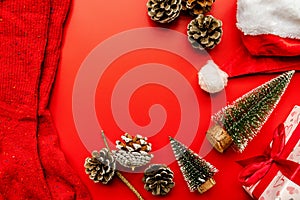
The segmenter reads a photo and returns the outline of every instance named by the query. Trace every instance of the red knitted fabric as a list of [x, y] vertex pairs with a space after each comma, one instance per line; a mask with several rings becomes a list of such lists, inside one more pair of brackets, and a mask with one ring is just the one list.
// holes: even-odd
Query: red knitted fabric
[[47, 106], [50, 92], [59, 58], [63, 24], [69, 7], [69, 0], [25, 0], [21, 1], [11, 0], [1, 0], [0, 5], [0, 39], [1, 43], [0, 54], [0, 199], [14, 199], [18, 200], [27, 199], [90, 199], [88, 192], [79, 179], [67, 164], [58, 144], [58, 137], [53, 126], [50, 113]]
[[0, 40], [1, 44], [0, 53], [0, 195], [2, 199], [51, 199], [41, 166], [38, 154], [36, 133], [37, 125], [37, 98], [41, 64], [43, 59], [47, 38], [48, 22], [50, 11], [50, 1], [38, 0], [33, 0], [15, 1], [0, 1]]
[[53, 199], [61, 199], [65, 200], [72, 199], [90, 199], [88, 192], [74, 172], [67, 163], [59, 145], [57, 132], [53, 124], [51, 114], [48, 108], [49, 99], [50, 93], [55, 76], [56, 69], [58, 65], [59, 58], [61, 51], [61, 41], [63, 33], [62, 28], [69, 7], [70, 1], [68, 0], [51, 0], [51, 8], [50, 23], [48, 31], [48, 38], [44, 61], [42, 70], [41, 79], [39, 90], [39, 96], [38, 111], [39, 115], [38, 130], [38, 146], [41, 163], [45, 173], [45, 177]]

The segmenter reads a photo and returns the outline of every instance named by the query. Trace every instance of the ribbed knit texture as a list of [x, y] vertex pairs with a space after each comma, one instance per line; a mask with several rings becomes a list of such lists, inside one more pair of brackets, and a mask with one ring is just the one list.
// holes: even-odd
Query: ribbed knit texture
[[2, 199], [22, 200], [23, 199], [51, 199], [50, 193], [46, 182], [40, 162], [37, 147], [37, 99], [39, 78], [40, 78], [41, 65], [44, 55], [47, 38], [48, 22], [50, 11], [50, 1], [39, 0], [9, 1], [0, 1], [0, 40], [1, 44], [0, 53], [0, 195]]
[[54, 79], [61, 51], [61, 41], [63, 33], [63, 26], [70, 4], [70, 0], [0, 0], [0, 7], [0, 131], [0, 200], [23, 200], [32, 199], [36, 200], [63, 199], [90, 199], [89, 193], [76, 174], [67, 163], [59, 145], [57, 133], [53, 125], [48, 107], [50, 92]]
[[70, 4], [70, 0], [51, 0], [51, 10], [48, 33], [48, 38], [41, 76], [39, 91], [38, 114], [39, 112], [38, 129], [38, 144], [39, 154], [42, 166], [45, 173], [45, 177], [53, 199], [61, 199], [65, 200], [78, 199], [91, 199], [88, 192], [79, 179], [76, 174], [67, 163], [63, 153], [60, 148], [58, 135], [52, 120], [52, 117], [48, 106], [51, 89], [55, 78], [55, 74], [59, 61], [59, 57], [61, 53], [61, 44], [63, 33], [63, 26]]

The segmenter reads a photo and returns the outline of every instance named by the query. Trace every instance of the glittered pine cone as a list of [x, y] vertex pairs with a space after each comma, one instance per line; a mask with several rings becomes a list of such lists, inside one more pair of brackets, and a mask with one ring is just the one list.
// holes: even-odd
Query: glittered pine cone
[[170, 191], [175, 185], [173, 178], [174, 175], [170, 168], [169, 169], [166, 165], [160, 164], [153, 164], [148, 167], [144, 172], [143, 183], [144, 181], [144, 188], [148, 191], [152, 192], [153, 195], [165, 195], [170, 192]]
[[182, 10], [187, 12], [188, 13], [193, 16], [196, 16], [200, 14], [204, 14], [210, 11], [212, 7], [212, 4], [216, 1], [214, 0], [182, 0]]
[[130, 134], [126, 133], [125, 134], [121, 136], [122, 141], [118, 140], [116, 142], [116, 148], [122, 150], [136, 152], [144, 151], [145, 152], [150, 152], [152, 148], [152, 144], [147, 142], [148, 138], [146, 137], [142, 137], [141, 135], [131, 136]]
[[151, 158], [152, 159], [153, 155], [148, 153], [151, 151], [151, 143], [147, 143], [147, 138], [142, 136], [138, 135], [134, 137], [127, 133], [124, 134], [126, 135], [121, 136], [121, 137], [123, 141], [116, 140], [116, 148], [119, 150], [113, 151], [113, 153], [116, 159], [122, 166], [130, 168], [131, 168], [133, 171], [135, 167], [138, 167], [143, 166], [150, 162]]
[[107, 148], [103, 148], [103, 149], [98, 152], [99, 151], [93, 151], [92, 153], [92, 157], [87, 157], [84, 165], [86, 174], [88, 174], [90, 179], [94, 181], [96, 183], [100, 182], [104, 184], [107, 184], [113, 177], [115, 173], [116, 165], [115, 159], [112, 154], [111, 154]]
[[221, 20], [219, 20], [210, 15], [205, 16], [201, 13], [197, 18], [193, 19], [188, 25], [187, 30], [188, 39], [194, 48], [202, 49], [206, 48], [211, 49], [215, 47], [216, 45], [220, 43], [222, 35], [222, 24]]
[[133, 152], [121, 150], [118, 150], [113, 152], [117, 161], [123, 166], [129, 168], [130, 168], [133, 170], [137, 167], [143, 166], [149, 163], [151, 160], [153, 156], [153, 155], [142, 151], [140, 152]]
[[147, 5], [146, 3], [148, 10], [148, 14], [152, 20], [157, 22], [164, 23], [168, 23], [172, 21], [178, 17], [180, 13], [182, 7], [181, 2], [181, 0], [148, 0]]

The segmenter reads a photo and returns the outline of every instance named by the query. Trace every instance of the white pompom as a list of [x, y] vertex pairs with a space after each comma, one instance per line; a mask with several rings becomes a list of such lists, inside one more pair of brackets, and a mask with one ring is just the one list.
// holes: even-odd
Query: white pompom
[[198, 77], [200, 88], [209, 93], [215, 93], [219, 92], [224, 89], [224, 88], [227, 84], [228, 80], [228, 74], [220, 69], [212, 60], [208, 60], [207, 64], [201, 68], [199, 72], [198, 73]]

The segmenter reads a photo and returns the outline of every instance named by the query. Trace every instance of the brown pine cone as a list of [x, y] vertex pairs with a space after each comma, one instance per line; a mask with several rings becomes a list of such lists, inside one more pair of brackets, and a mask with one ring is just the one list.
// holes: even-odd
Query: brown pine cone
[[140, 135], [138, 135], [134, 136], [134, 137], [127, 133], [126, 133], [120, 138], [123, 140], [122, 142], [118, 140], [116, 142], [116, 148], [121, 149], [126, 151], [139, 152], [141, 151], [150, 152], [152, 147], [151, 143], [148, 143], [147, 141], [147, 137], [143, 137]]
[[116, 167], [116, 163], [114, 158], [107, 148], [103, 148], [103, 149], [98, 152], [99, 151], [93, 151], [92, 153], [92, 157], [87, 157], [85, 161], [84, 167], [86, 168], [85, 172], [90, 176], [88, 177], [96, 183], [101, 182], [101, 183], [106, 184], [112, 179], [115, 173]]
[[187, 29], [188, 39], [191, 43], [194, 48], [202, 49], [206, 48], [211, 49], [215, 47], [216, 45], [220, 43], [222, 34], [222, 24], [221, 20], [219, 20], [210, 15], [205, 16], [201, 13], [197, 18], [193, 19], [188, 25]]
[[168, 23], [172, 21], [178, 17], [180, 13], [182, 7], [181, 2], [181, 0], [148, 0], [147, 5], [146, 3], [148, 10], [148, 14], [152, 20], [157, 22], [164, 23]]
[[190, 15], [196, 16], [200, 14], [204, 14], [210, 11], [212, 7], [212, 4], [216, 1], [214, 0], [182, 0], [182, 9], [183, 11], [187, 11]]
[[121, 165], [130, 168], [131, 168], [133, 171], [135, 167], [139, 167], [145, 165], [150, 162], [151, 158], [152, 159], [153, 155], [148, 153], [151, 151], [151, 143], [147, 143], [147, 138], [142, 136], [138, 135], [134, 137], [127, 133], [126, 133], [121, 137], [123, 141], [122, 142], [118, 140], [116, 142], [116, 148], [119, 150], [113, 151], [113, 152], [116, 159]]
[[144, 188], [148, 191], [152, 192], [153, 195], [165, 195], [170, 192], [170, 191], [175, 185], [174, 181], [173, 180], [174, 173], [166, 165], [160, 164], [153, 164], [148, 167], [144, 172], [143, 182], [145, 183]]

